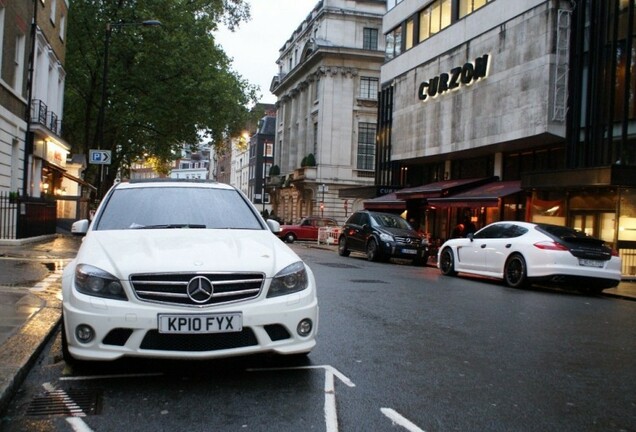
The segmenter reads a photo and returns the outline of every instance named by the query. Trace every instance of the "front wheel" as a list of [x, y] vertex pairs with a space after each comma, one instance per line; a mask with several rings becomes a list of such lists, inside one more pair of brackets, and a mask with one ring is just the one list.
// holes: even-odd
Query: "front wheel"
[[526, 261], [524, 259], [521, 255], [515, 254], [510, 257], [506, 263], [504, 269], [504, 280], [507, 285], [513, 288], [521, 288], [528, 285]]
[[378, 261], [380, 258], [380, 253], [379, 248], [377, 242], [373, 239], [372, 239], [368, 242], [367, 246], [366, 251], [368, 261]]
[[338, 247], [338, 252], [340, 256], [342, 256], [346, 257], [350, 255], [350, 251], [347, 248], [346, 241], [346, 237], [342, 236], [339, 238]]
[[451, 248], [446, 247], [441, 253], [440, 258], [439, 267], [442, 274], [446, 276], [455, 276], [457, 273], [454, 267], [454, 256]]
[[296, 237], [293, 233], [289, 233], [284, 236], [284, 238], [285, 242], [290, 243], [294, 243], [295, 239], [296, 241]]

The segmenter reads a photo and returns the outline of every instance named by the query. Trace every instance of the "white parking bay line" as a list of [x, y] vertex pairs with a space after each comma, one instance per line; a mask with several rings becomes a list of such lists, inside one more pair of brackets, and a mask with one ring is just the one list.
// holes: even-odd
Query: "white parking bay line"
[[414, 424], [410, 421], [394, 410], [389, 408], [381, 408], [381, 412], [393, 422], [393, 423], [403, 427], [411, 432], [426, 432]]
[[335, 390], [335, 376], [349, 387], [355, 387], [355, 384], [346, 376], [332, 366], [328, 365], [313, 365], [311, 366], [304, 366], [292, 367], [247, 369], [247, 371], [257, 372], [258, 371], [294, 370], [305, 369], [325, 369], [325, 387], [324, 385], [325, 398], [324, 413], [326, 425], [326, 432], [338, 432], [338, 421], [336, 405]]

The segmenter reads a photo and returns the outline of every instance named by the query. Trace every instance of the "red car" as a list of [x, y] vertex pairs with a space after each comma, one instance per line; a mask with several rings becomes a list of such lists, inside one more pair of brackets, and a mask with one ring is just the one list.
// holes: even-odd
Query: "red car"
[[290, 225], [281, 225], [281, 230], [277, 234], [279, 238], [286, 242], [291, 243], [297, 240], [305, 240], [316, 241], [318, 238], [318, 231], [320, 227], [335, 227], [339, 226], [335, 219], [309, 216], [301, 219], [301, 220], [298, 224]]

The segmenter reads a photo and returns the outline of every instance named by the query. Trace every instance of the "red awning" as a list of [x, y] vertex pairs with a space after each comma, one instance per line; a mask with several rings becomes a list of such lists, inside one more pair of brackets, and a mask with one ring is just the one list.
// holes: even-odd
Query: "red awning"
[[518, 193], [522, 191], [519, 179], [512, 181], [498, 181], [479, 186], [464, 192], [459, 193], [445, 198], [434, 198], [428, 199], [429, 205], [440, 207], [498, 207], [500, 198]]
[[406, 210], [406, 201], [396, 198], [396, 193], [390, 193], [385, 195], [371, 199], [365, 200], [363, 203], [364, 208], [368, 210], [375, 210], [379, 211], [384, 210]]
[[458, 179], [441, 181], [415, 187], [406, 188], [396, 192], [398, 199], [419, 199], [440, 198], [448, 196], [455, 193], [460, 192], [472, 187], [478, 186], [498, 180], [498, 177], [487, 177], [489, 178]]

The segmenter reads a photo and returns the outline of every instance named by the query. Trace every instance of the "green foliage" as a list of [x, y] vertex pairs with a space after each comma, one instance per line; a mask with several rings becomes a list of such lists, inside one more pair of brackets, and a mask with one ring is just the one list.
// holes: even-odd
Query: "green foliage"
[[269, 175], [272, 176], [278, 176], [280, 173], [280, 169], [278, 165], [274, 165], [270, 168], [269, 172]]
[[[202, 132], [212, 144], [219, 145], [228, 137], [239, 135], [249, 117], [248, 106], [257, 100], [257, 90], [232, 69], [230, 59], [215, 42], [213, 33], [221, 22], [233, 29], [242, 21], [249, 19], [249, 6], [245, 0], [138, 0], [133, 2], [122, 0], [75, 0], [70, 10], [67, 39], [64, 137], [73, 147], [73, 152], [86, 154], [99, 143], [97, 120], [102, 98], [103, 66], [107, 23], [113, 24], [110, 36], [104, 130], [104, 148], [114, 151], [108, 177], [111, 182], [118, 169], [147, 154], [165, 163], [175, 158], [178, 149], [183, 143], [198, 144]], [[162, 22], [161, 27], [144, 27], [139, 23], [152, 19]]]
[[305, 156], [301, 161], [301, 167], [303, 167], [307, 166], [307, 157]]
[[309, 153], [306, 158], [305, 160], [306, 164], [305, 166], [311, 167], [315, 167], [316, 165], [316, 161], [313, 153]]

